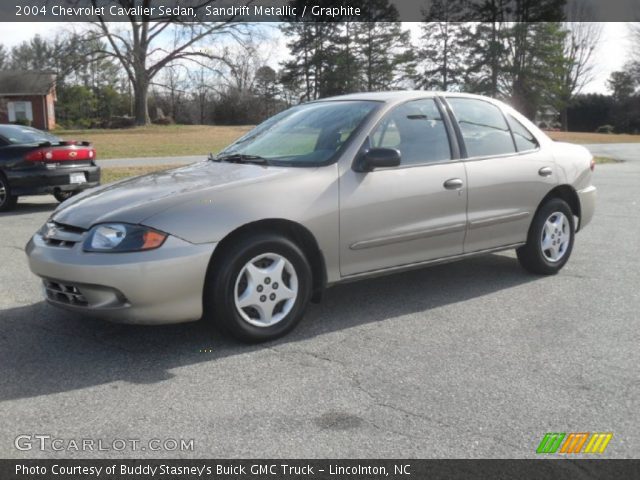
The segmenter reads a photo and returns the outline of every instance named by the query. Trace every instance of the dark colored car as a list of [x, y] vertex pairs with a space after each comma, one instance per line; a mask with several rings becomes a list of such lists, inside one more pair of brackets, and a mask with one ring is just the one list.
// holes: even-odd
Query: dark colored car
[[83, 190], [100, 184], [100, 168], [95, 164], [96, 156], [95, 149], [87, 142], [64, 141], [53, 135], [30, 127], [15, 125], [0, 125], [0, 212], [12, 209], [16, 205], [19, 195], [53, 194], [56, 199], [61, 202]]

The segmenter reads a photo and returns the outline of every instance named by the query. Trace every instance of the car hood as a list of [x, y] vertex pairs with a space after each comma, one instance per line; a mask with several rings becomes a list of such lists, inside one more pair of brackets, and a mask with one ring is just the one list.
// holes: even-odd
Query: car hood
[[268, 181], [285, 175], [292, 170], [287, 167], [280, 167], [220, 162], [205, 161], [183, 167], [132, 178], [86, 191], [61, 204], [51, 217], [56, 222], [86, 229], [96, 224], [108, 222], [142, 223], [146, 218], [178, 205], [201, 197], [203, 201], [211, 201], [208, 194], [236, 186]]

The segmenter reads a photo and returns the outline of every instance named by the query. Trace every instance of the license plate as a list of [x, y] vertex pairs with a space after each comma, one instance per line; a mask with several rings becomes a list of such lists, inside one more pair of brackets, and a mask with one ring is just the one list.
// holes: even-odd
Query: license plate
[[86, 183], [86, 178], [84, 173], [71, 173], [70, 176], [70, 182], [71, 184], [75, 184]]

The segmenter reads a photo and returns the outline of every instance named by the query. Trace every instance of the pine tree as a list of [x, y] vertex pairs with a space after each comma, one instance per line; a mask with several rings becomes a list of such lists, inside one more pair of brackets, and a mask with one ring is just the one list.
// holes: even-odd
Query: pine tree
[[413, 59], [411, 51], [406, 48], [410, 41], [409, 31], [403, 30], [400, 22], [363, 22], [356, 25], [357, 38], [356, 49], [361, 68], [360, 73], [362, 88], [366, 91], [381, 91], [395, 88], [402, 79], [400, 73]]
[[443, 0], [434, 0], [423, 13], [424, 22], [421, 27], [422, 32], [418, 57], [418, 74], [415, 79], [417, 85], [421, 88], [446, 91], [451, 90], [459, 90], [463, 82], [466, 60], [463, 45], [463, 35], [466, 30], [467, 25], [459, 21], [465, 16], [465, 4], [460, 0], [449, 1]]

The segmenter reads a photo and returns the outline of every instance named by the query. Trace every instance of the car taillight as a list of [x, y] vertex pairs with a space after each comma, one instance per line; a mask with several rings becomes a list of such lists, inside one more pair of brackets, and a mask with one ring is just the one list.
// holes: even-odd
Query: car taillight
[[94, 160], [96, 155], [95, 149], [91, 148], [76, 147], [68, 148], [41, 148], [30, 151], [25, 156], [25, 160], [35, 162], [57, 162]]
[[41, 149], [32, 150], [25, 155], [25, 161], [40, 162], [53, 159], [53, 155], [50, 149], [41, 148]]
[[593, 172], [595, 169], [595, 165], [596, 163], [594, 158], [592, 158], [591, 161], [590, 166], [590, 170]]

